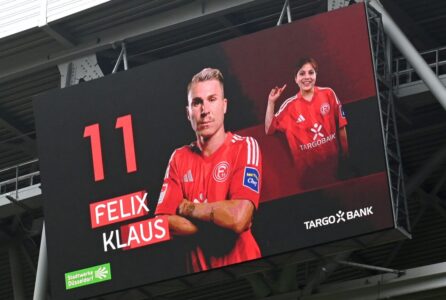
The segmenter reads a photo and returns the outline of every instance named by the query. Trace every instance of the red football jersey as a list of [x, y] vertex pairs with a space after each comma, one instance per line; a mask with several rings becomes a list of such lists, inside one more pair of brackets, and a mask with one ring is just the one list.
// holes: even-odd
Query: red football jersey
[[[183, 198], [198, 203], [207, 203], [223, 200], [250, 200], [257, 209], [261, 185], [262, 164], [260, 150], [256, 140], [251, 137], [242, 137], [228, 132], [222, 146], [210, 156], [204, 157], [195, 143], [175, 150], [170, 159], [155, 214], [174, 214]], [[225, 250], [215, 249], [219, 242], [217, 232], [223, 230], [216, 228], [214, 234], [206, 228], [209, 234], [196, 239], [196, 244], [191, 251], [190, 260], [193, 271], [200, 271], [253, 259], [260, 257], [260, 251], [250, 229], [225, 241]], [[204, 224], [208, 227], [218, 227], [211, 224]]]
[[313, 187], [318, 184], [327, 183], [335, 179], [338, 165], [340, 149], [339, 138], [338, 133], [339, 129], [347, 125], [347, 121], [340, 102], [331, 88], [314, 87], [314, 95], [310, 102], [306, 100], [302, 97], [300, 92], [296, 95], [286, 100], [275, 115], [270, 130], [271, 133], [277, 130], [284, 132], [292, 153], [300, 179], [300, 183], [302, 187]]

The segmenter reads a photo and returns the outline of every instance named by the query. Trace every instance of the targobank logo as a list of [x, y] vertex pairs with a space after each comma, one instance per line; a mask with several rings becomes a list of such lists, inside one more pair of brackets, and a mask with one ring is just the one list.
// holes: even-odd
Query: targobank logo
[[349, 211], [343, 211], [339, 210], [336, 214], [302, 222], [305, 226], [306, 230], [308, 230], [325, 226], [347, 222], [355, 219], [360, 218], [366, 217], [374, 214], [373, 211], [373, 206], [363, 208]]
[[331, 134], [328, 132], [326, 136], [322, 131], [324, 127], [320, 124], [316, 123], [314, 123], [313, 127], [310, 128], [310, 131], [312, 135], [313, 133], [312, 142], [304, 144], [299, 145], [301, 151], [308, 150], [318, 147], [324, 144], [335, 140], [336, 138], [336, 132]]
[[324, 137], [324, 135], [325, 134], [321, 133], [322, 127], [323, 126], [317, 123], [314, 123], [314, 124], [313, 128], [310, 128], [310, 131], [314, 134], [313, 139], [314, 142], [318, 137]]
[[343, 222], [347, 221], [344, 218], [344, 214], [346, 214], [342, 211], [340, 209], [336, 215], [337, 219], [336, 223], [340, 223], [341, 221]]

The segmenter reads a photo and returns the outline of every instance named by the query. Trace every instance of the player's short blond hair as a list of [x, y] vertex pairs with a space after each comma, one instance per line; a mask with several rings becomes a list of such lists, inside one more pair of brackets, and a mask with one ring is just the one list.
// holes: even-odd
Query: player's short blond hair
[[210, 67], [202, 69], [199, 73], [198, 73], [193, 76], [187, 87], [187, 93], [189, 94], [192, 85], [196, 83], [201, 82], [212, 80], [218, 80], [220, 83], [223, 90], [224, 82], [224, 78], [220, 70], [219, 69], [209, 68]]

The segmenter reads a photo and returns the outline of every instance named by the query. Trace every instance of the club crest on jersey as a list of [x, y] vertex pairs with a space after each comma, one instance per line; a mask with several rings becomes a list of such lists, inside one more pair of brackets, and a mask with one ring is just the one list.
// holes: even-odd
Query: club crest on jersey
[[320, 111], [322, 115], [325, 115], [329, 113], [330, 111], [330, 107], [329, 103], [326, 102], [324, 103], [320, 106]]
[[258, 193], [259, 191], [259, 173], [257, 169], [255, 168], [249, 167], [245, 167], [244, 175], [243, 180], [243, 185]]
[[165, 183], [162, 186], [162, 187], [158, 201], [158, 204], [161, 204], [163, 202], [165, 195], [167, 191], [168, 185], [169, 184]]
[[230, 169], [229, 163], [225, 161], [221, 161], [223, 162], [220, 162], [214, 167], [213, 172], [213, 179], [218, 182], [225, 182], [229, 175]]

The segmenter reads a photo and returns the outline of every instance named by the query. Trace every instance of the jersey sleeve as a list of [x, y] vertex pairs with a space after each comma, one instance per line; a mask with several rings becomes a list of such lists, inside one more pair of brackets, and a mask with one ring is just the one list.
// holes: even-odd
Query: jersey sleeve
[[163, 214], [175, 214], [178, 207], [183, 198], [183, 196], [180, 179], [178, 175], [177, 160], [178, 160], [176, 151], [174, 151], [170, 158], [159, 197], [158, 202], [155, 213], [156, 215]]
[[272, 134], [276, 131], [281, 131], [280, 126], [278, 120], [279, 119], [275, 116], [274, 116], [270, 126], [268, 130], [267, 134]]
[[283, 102], [279, 109], [275, 114], [274, 116], [271, 124], [268, 131], [268, 135], [273, 133], [277, 130], [278, 131], [285, 132], [287, 128], [288, 119], [290, 118], [290, 111], [289, 109], [291, 105], [290, 105], [294, 99], [294, 97], [291, 97]]
[[235, 163], [234, 174], [233, 172], [229, 193], [230, 200], [250, 200], [254, 205], [257, 210], [259, 202], [262, 180], [262, 159], [259, 146], [256, 140], [251, 137], [246, 137], [244, 140], [239, 142], [242, 144]]
[[332, 94], [333, 101], [335, 104], [335, 108], [336, 108], [334, 112], [335, 112], [336, 123], [338, 124], [338, 128], [341, 128], [346, 126], [348, 122], [347, 121], [346, 116], [341, 103], [333, 90], [331, 90]]
[[285, 130], [285, 121], [287, 112], [286, 108], [284, 111], [280, 111], [280, 110], [275, 114], [270, 127], [268, 133], [274, 133], [275, 131], [279, 131], [284, 132]]

